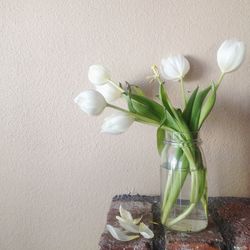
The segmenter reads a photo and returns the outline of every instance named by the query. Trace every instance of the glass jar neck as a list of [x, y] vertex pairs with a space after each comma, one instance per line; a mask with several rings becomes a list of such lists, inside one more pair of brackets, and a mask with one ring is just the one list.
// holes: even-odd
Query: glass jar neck
[[199, 136], [199, 134], [198, 132], [182, 133], [178, 132], [166, 131], [165, 139], [165, 143], [168, 144], [174, 144], [178, 145], [180, 144], [182, 145], [191, 144], [199, 146], [202, 142]]

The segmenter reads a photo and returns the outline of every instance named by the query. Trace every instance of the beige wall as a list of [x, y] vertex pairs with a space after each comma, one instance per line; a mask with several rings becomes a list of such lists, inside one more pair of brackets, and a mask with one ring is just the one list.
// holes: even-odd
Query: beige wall
[[[157, 154], [155, 142], [155, 128], [145, 126], [135, 125], [125, 134], [118, 136], [111, 136], [98, 133], [103, 120], [109, 111], [97, 118], [89, 117], [80, 111], [72, 99], [82, 90], [92, 87], [86, 78], [89, 64], [98, 63], [106, 65], [112, 72], [115, 80], [135, 82], [144, 81], [145, 76], [149, 75], [151, 63], [159, 63], [163, 56], [179, 52], [189, 56], [192, 70], [188, 78], [187, 88], [192, 90], [197, 83], [204, 87], [211, 79], [216, 79], [219, 75], [216, 59], [217, 48], [224, 39], [235, 37], [244, 40], [250, 48], [250, 1], [230, 0], [172, 0], [159, 1], [147, 0], [112, 0], [100, 1], [73, 0], [63, 1], [36, 0], [25, 1], [3, 0], [0, 4], [0, 62], [0, 112], [1, 116], [0, 133], [0, 250], [97, 250], [97, 243], [104, 226], [108, 208], [112, 195], [124, 193], [159, 194], [159, 158]], [[249, 196], [250, 126], [250, 75], [249, 70], [250, 62], [248, 57], [239, 71], [227, 76], [220, 89], [216, 106], [208, 121], [203, 128], [203, 138], [209, 172], [209, 195]], [[176, 104], [179, 90], [176, 84], [169, 82], [168, 87]]]

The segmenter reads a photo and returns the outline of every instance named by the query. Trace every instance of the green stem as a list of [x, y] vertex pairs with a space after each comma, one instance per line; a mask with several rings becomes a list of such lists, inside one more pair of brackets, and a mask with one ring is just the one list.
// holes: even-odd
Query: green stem
[[183, 102], [183, 103], [184, 109], [187, 103], [187, 99], [185, 94], [184, 85], [183, 78], [181, 78], [180, 81], [181, 91]]
[[185, 210], [185, 211], [174, 219], [167, 223], [165, 224], [169, 227], [171, 227], [172, 226], [186, 217], [191, 213], [194, 208], [196, 204], [190, 204], [188, 208], [186, 209]]
[[218, 81], [217, 80], [217, 84], [215, 86], [216, 91], [217, 90], [221, 83], [225, 75], [225, 73], [221, 73], [221, 74]]
[[180, 161], [182, 165], [182, 169], [172, 169], [168, 171], [171, 173], [170, 177], [167, 181], [165, 190], [164, 194], [165, 202], [163, 202], [162, 207], [162, 217], [161, 219], [163, 224], [165, 224], [170, 213], [172, 208], [176, 202], [184, 183], [189, 171], [189, 163], [186, 158], [184, 154], [179, 154], [179, 152], [177, 152], [177, 156], [176, 157], [178, 160], [176, 164], [177, 167], [179, 161]]
[[[151, 68], [154, 74], [154, 77], [158, 82], [161, 87], [164, 83], [164, 82], [161, 78], [159, 72], [159, 71], [156, 65], [153, 65]], [[168, 106], [172, 113], [175, 117], [177, 120], [178, 118], [178, 116], [169, 98], [166, 90], [165, 89], [165, 93], [168, 104]], [[164, 104], [163, 105], [164, 107]]]
[[[198, 159], [189, 151], [187, 145], [180, 148], [183, 150], [182, 163], [185, 163], [185, 158], [191, 172], [191, 184], [190, 203], [189, 207], [182, 213], [177, 217], [169, 223], [167, 220], [172, 209], [181, 191], [183, 185], [187, 176], [188, 172], [183, 176], [184, 171], [180, 170], [172, 170], [177, 172], [181, 171], [181, 174], [177, 173], [171, 173], [171, 179], [169, 180], [170, 184], [166, 183], [166, 189], [164, 195], [164, 201], [162, 205], [162, 215], [161, 219], [162, 223], [169, 227], [180, 221], [188, 216], [192, 211], [199, 201], [201, 201], [206, 215], [207, 215], [206, 189], [206, 170], [203, 165], [200, 153], [197, 154]], [[186, 164], [182, 167], [186, 168]], [[167, 187], [170, 185], [172, 187]]]
[[120, 91], [122, 92], [120, 93], [122, 93], [126, 92], [119, 86], [114, 82], [111, 80], [107, 81], [114, 86], [114, 87]]
[[169, 191], [168, 197], [165, 203], [164, 205], [163, 203], [163, 211], [161, 219], [162, 224], [166, 224], [169, 214], [170, 213], [172, 208], [176, 202], [186, 178], [188, 173], [188, 170], [184, 171], [185, 170], [169, 170], [174, 172], [173, 173], [174, 177], [173, 175], [172, 185]]
[[[143, 116], [138, 114], [133, 113], [129, 111], [114, 105], [108, 103], [107, 106], [108, 107], [118, 110], [127, 114], [131, 117], [132, 117], [136, 120], [135, 121], [142, 123], [149, 124], [154, 126], [159, 127], [159, 122], [149, 118]], [[163, 126], [161, 127], [165, 129], [173, 132], [174, 130], [168, 127], [163, 125]]]

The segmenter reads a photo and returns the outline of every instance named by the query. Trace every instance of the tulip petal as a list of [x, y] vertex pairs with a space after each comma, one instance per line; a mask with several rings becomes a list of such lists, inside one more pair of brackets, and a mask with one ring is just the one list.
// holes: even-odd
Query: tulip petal
[[125, 221], [119, 220], [119, 222], [120, 226], [128, 232], [135, 233], [139, 233], [139, 226], [134, 224], [133, 223], [129, 221]]
[[121, 97], [121, 91], [116, 88], [110, 83], [105, 83], [107, 84], [101, 85], [96, 86], [96, 90], [102, 94], [107, 102], [111, 102]]
[[79, 105], [80, 109], [90, 115], [98, 115], [103, 111], [107, 104], [107, 103], [104, 97], [98, 92], [94, 90], [87, 90], [82, 92], [78, 95], [78, 96], [74, 98], [74, 102]]
[[161, 68], [164, 78], [167, 78], [165, 79], [169, 80], [177, 81], [183, 78], [188, 72], [190, 68], [190, 65], [188, 61], [184, 56], [179, 54], [180, 55], [172, 56], [171, 56], [166, 59], [162, 59], [161, 62]]
[[123, 208], [121, 204], [119, 208], [120, 216], [124, 219], [129, 221], [133, 221], [133, 218], [130, 212]]
[[116, 240], [123, 241], [129, 241], [139, 238], [139, 235], [128, 235], [123, 231], [118, 228], [116, 228], [110, 225], [106, 225], [107, 229], [110, 233]]
[[112, 115], [106, 118], [105, 118], [104, 122], [102, 126], [101, 132], [103, 133], [116, 134], [120, 134], [126, 131], [132, 124], [134, 120], [133, 118], [126, 114], [121, 112]]
[[123, 222], [129, 222], [136, 225], [140, 222], [143, 217], [142, 215], [141, 217], [131, 220], [133, 221], [129, 221], [119, 216], [116, 216], [116, 218], [120, 223], [120, 221]]
[[154, 237], [154, 234], [152, 230], [150, 229], [149, 228], [149, 227], [142, 222], [141, 222], [139, 226], [139, 231], [142, 236], [147, 239], [150, 239]]
[[92, 65], [89, 67], [88, 76], [88, 77], [91, 83], [93, 83], [95, 85], [102, 85], [108, 82], [110, 79], [111, 78], [110, 73], [104, 66], [100, 65]]
[[220, 47], [217, 52], [217, 62], [220, 69], [222, 73], [228, 73], [233, 71], [237, 69], [242, 63], [244, 59], [246, 50], [246, 47], [244, 43], [240, 41], [233, 39], [229, 40], [224, 41]]
[[138, 224], [141, 220], [143, 216], [140, 217], [135, 219], [133, 219], [133, 224]]
[[119, 216], [116, 216], [116, 218], [120, 223], [120, 221], [124, 222], [128, 221], [127, 220]]

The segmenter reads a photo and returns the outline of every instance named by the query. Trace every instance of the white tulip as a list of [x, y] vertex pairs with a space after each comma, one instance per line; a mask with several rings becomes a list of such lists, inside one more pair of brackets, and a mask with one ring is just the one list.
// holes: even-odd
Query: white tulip
[[100, 65], [92, 65], [89, 67], [88, 76], [88, 77], [91, 83], [93, 83], [95, 85], [102, 85], [108, 82], [110, 79], [111, 78], [110, 73], [104, 66]]
[[139, 234], [143, 236], [144, 238], [149, 239], [153, 238], [154, 234], [150, 228], [142, 222], [140, 222], [142, 218], [142, 215], [140, 218], [134, 219], [133, 218], [130, 212], [125, 209], [120, 205], [119, 209], [120, 215], [121, 216], [116, 216], [122, 229], [114, 227], [111, 225], [107, 225], [107, 229], [114, 238], [120, 241], [128, 241], [133, 240], [137, 238], [139, 238]]
[[104, 97], [98, 92], [94, 90], [86, 90], [88, 91], [81, 92], [74, 100], [74, 102], [78, 104], [81, 109], [85, 112], [90, 115], [97, 115], [101, 113], [107, 105], [107, 102], [106, 102]]
[[228, 40], [224, 41], [220, 47], [217, 52], [217, 59], [218, 65], [222, 73], [228, 73], [235, 70], [240, 66], [244, 59], [246, 50], [246, 47], [244, 43], [240, 41], [231, 39], [233, 40]]
[[107, 102], [111, 102], [121, 97], [121, 91], [114, 86], [110, 83], [107, 83], [107, 84], [96, 86], [96, 90], [102, 94], [106, 100]]
[[161, 61], [162, 69], [163, 76], [168, 80], [170, 80], [177, 81], [182, 79], [188, 72], [190, 68], [190, 65], [187, 59], [182, 55], [178, 55], [174, 56], [171, 56], [166, 59], [162, 59]]
[[121, 112], [121, 113], [114, 114], [106, 118], [103, 123], [101, 132], [113, 134], [119, 134], [125, 132], [132, 124], [134, 120], [134, 119], [126, 114]]

